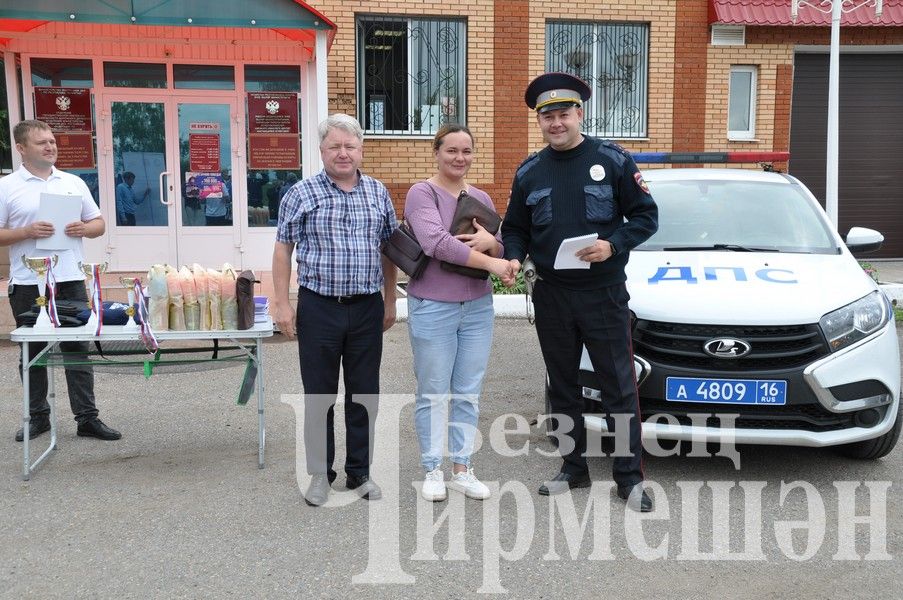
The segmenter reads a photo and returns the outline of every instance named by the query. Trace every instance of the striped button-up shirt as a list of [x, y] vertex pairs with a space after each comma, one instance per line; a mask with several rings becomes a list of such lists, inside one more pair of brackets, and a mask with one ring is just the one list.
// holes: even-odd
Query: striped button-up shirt
[[316, 293], [327, 296], [341, 296], [374, 293], [380, 290], [383, 283], [380, 244], [389, 237], [397, 226], [395, 211], [387, 190], [382, 183], [361, 173], [357, 185], [349, 192], [342, 191], [323, 170], [316, 175], [298, 182], [283, 197], [280, 207], [277, 231], [277, 241], [296, 245], [295, 254], [298, 267], [298, 284]]

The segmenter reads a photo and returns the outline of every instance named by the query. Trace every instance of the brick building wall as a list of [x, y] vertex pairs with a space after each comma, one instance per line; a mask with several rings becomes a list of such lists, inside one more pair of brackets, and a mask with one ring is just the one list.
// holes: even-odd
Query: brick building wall
[[[523, 103], [523, 90], [531, 79], [545, 70], [545, 26], [548, 19], [589, 21], [598, 20], [644, 23], [650, 24], [650, 44], [648, 138], [623, 141], [630, 150], [670, 150], [676, 128], [674, 121], [674, 84], [677, 68], [674, 57], [677, 16], [676, 6], [690, 3], [661, 0], [628, 3], [604, 1], [579, 2], [554, 6], [535, 1], [499, 0], [494, 2], [466, 1], [453, 4], [370, 1], [347, 2], [327, 1], [318, 3], [316, 7], [336, 22], [338, 30], [329, 58], [329, 110], [356, 115], [355, 21], [358, 15], [425, 16], [447, 16], [467, 19], [467, 123], [476, 138], [476, 157], [468, 180], [490, 193], [500, 211], [504, 211], [512, 176], [518, 164], [531, 152], [544, 146], [534, 115]], [[400, 214], [408, 188], [416, 181], [431, 176], [434, 167], [431, 140], [420, 137], [368, 137], [365, 148], [365, 170], [386, 183]], [[703, 31], [696, 45], [705, 48], [701, 40], [707, 39], [706, 3], [696, 1], [695, 21]], [[702, 125], [697, 111], [686, 110], [696, 122], [679, 124], [680, 130], [699, 131]]]
[[[547, 20], [602, 21], [648, 23], [650, 29], [649, 48], [648, 116], [647, 138], [624, 140], [623, 145], [631, 151], [666, 151], [671, 149], [673, 133], [673, 109], [675, 90], [675, 39], [677, 28], [677, 5], [691, 4], [699, 1], [650, 0], [646, 1], [634, 0], [622, 2], [600, 1], [582, 1], [560, 4], [530, 1], [530, 40], [528, 49], [529, 77], [523, 86], [531, 79], [545, 70], [545, 28]], [[541, 148], [544, 144], [534, 116], [521, 104], [529, 124], [529, 152]], [[707, 5], [704, 0], [701, 4], [704, 12]]]
[[[328, 61], [329, 112], [342, 112], [356, 116], [356, 15], [424, 16], [441, 16], [467, 18], [467, 124], [476, 138], [476, 154], [469, 178], [478, 187], [491, 187], [495, 180], [494, 158], [496, 146], [494, 115], [495, 79], [495, 3], [475, 0], [462, 0], [456, 3], [387, 1], [328, 1], [317, 2], [317, 8], [335, 22], [338, 28]], [[407, 190], [417, 181], [432, 176], [434, 164], [431, 140], [423, 136], [372, 137], [368, 138], [365, 145], [364, 164], [366, 172], [386, 183], [400, 215]], [[516, 12], [524, 2], [510, 2]], [[503, 206], [505, 198], [492, 197]]]
[[[777, 84], [777, 69], [779, 65], [792, 65], [793, 55], [791, 45], [768, 45], [748, 43], [744, 46], [710, 46], [708, 53], [707, 86], [704, 100], [705, 112], [705, 149], [711, 151], [771, 151], [774, 146], [774, 116]], [[757, 67], [757, 86], [755, 140], [743, 141], [728, 140], [728, 92], [730, 68], [735, 65], [752, 65]]]
[[[787, 150], [789, 146], [794, 48], [798, 45], [828, 45], [828, 27], [747, 27], [744, 46], [711, 46], [707, 0], [578, 0], [560, 5], [532, 0], [464, 0], [454, 3], [389, 0], [323, 0], [315, 7], [338, 25], [328, 62], [328, 111], [357, 114], [356, 17], [360, 15], [429, 16], [459, 17], [467, 20], [467, 123], [475, 135], [477, 153], [469, 180], [489, 192], [503, 212], [513, 171], [523, 158], [544, 145], [533, 113], [523, 105], [523, 89], [532, 78], [545, 70], [545, 29], [547, 20], [602, 21], [649, 24], [648, 119], [647, 138], [620, 140], [631, 151], [690, 151]], [[430, 139], [426, 136], [368, 137], [365, 149], [365, 171], [387, 183], [400, 214], [408, 187], [432, 174], [434, 166]], [[756, 137], [755, 141], [730, 141], [727, 137], [728, 84], [730, 67], [737, 64], [758, 66]], [[841, 33], [842, 45], [903, 45], [903, 27], [844, 27]], [[63, 42], [48, 40], [48, 52], [58, 53]], [[64, 33], [69, 24], [47, 25]], [[142, 48], [134, 48], [135, 56], [142, 56]], [[247, 36], [272, 35], [252, 32]]]
[[[545, 31], [547, 20], [602, 21], [648, 23], [650, 30], [647, 138], [620, 140], [631, 151], [781, 151], [789, 148], [790, 118], [794, 47], [799, 44], [826, 45], [830, 38], [828, 28], [747, 27], [744, 46], [711, 46], [707, 0], [660, 0], [641, 2], [580, 1], [556, 6], [536, 1], [500, 0], [492, 3], [471, 1], [454, 4], [394, 2], [322, 2], [317, 6], [338, 23], [339, 30], [330, 55], [329, 110], [356, 113], [355, 15], [455, 16], [467, 19], [467, 122], [477, 139], [477, 156], [469, 179], [489, 192], [503, 211], [513, 170], [526, 155], [544, 145], [533, 114], [523, 105], [522, 96], [526, 82], [545, 70]], [[433, 160], [430, 139], [413, 137], [370, 137], [366, 146], [366, 170], [386, 183], [400, 212], [407, 189], [415, 182], [432, 174]], [[731, 65], [754, 65], [758, 68], [755, 140], [743, 141], [727, 139], [728, 82]], [[892, 28], [848, 28], [842, 31], [844, 45], [900, 44], [903, 32]]]
[[693, 152], [705, 147], [705, 127], [706, 111], [700, 109], [699, 99], [706, 96], [709, 33], [707, 4], [699, 2], [678, 2], [675, 18], [676, 26], [675, 36], [682, 42], [674, 45], [674, 81], [681, 93], [675, 97], [672, 107], [673, 142], [671, 150], [677, 152]]
[[[704, 104], [705, 114], [704, 148], [708, 151], [789, 151], [790, 139], [794, 52], [797, 46], [822, 46], [826, 48], [830, 43], [830, 29], [826, 27], [747, 27], [744, 46], [708, 46]], [[731, 65], [754, 65], [758, 67], [755, 140], [747, 141], [727, 140], [727, 114], [729, 73]], [[841, 29], [841, 46], [855, 46], [860, 47], [898, 45], [903, 44], [903, 28], [885, 27], [847, 27]], [[787, 163], [775, 163], [776, 168], [786, 171]], [[691, 102], [699, 103], [698, 97]]]
[[494, 179], [491, 184], [487, 181], [484, 188], [495, 201], [500, 211], [504, 209], [510, 190], [511, 176], [524, 158], [532, 123], [524, 117], [523, 82], [529, 80], [530, 74], [528, 62], [524, 60], [523, 51], [529, 44], [530, 35], [528, 3], [520, 0], [503, 0], [495, 3], [494, 28], [494, 52], [495, 72], [501, 75], [494, 81], [494, 112], [493, 119], [494, 129], [499, 135], [495, 144], [494, 167]]

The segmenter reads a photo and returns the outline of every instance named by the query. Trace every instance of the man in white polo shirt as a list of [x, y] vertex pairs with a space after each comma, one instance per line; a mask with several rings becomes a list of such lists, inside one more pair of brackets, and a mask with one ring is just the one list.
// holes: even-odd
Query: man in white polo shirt
[[[66, 235], [80, 240], [72, 250], [52, 251], [60, 257], [53, 273], [57, 279], [57, 299], [87, 301], [83, 274], [77, 264], [83, 260], [81, 237], [95, 238], [104, 234], [105, 224], [86, 184], [77, 176], [58, 170], [53, 166], [57, 158], [57, 148], [54, 136], [48, 125], [38, 120], [25, 120], [14, 126], [15, 147], [22, 157], [22, 165], [16, 172], [0, 179], [0, 245], [10, 247], [10, 268], [9, 301], [18, 325], [22, 326], [18, 315], [29, 311], [39, 294], [36, 275], [22, 263], [21, 256], [44, 256], [48, 252], [36, 250], [36, 240], [53, 235], [54, 227], [50, 222], [36, 220], [41, 193], [80, 195], [82, 201], [81, 219], [65, 226]], [[112, 441], [119, 439], [121, 434], [105, 425], [98, 417], [98, 411], [95, 405], [93, 372], [89, 366], [66, 367], [66, 379], [71, 407], [78, 425], [77, 435]], [[29, 370], [30, 394], [29, 438], [34, 438], [50, 429], [50, 408], [46, 400], [48, 383], [46, 368], [33, 367]], [[88, 343], [61, 343], [63, 352], [87, 352]], [[31, 358], [43, 348], [44, 344], [29, 344]], [[15, 436], [17, 441], [23, 441], [24, 431], [20, 429]]]

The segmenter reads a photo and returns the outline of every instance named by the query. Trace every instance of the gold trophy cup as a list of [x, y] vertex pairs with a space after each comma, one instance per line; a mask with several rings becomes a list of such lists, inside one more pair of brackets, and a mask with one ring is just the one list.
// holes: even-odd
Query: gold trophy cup
[[135, 310], [134, 307], [136, 299], [134, 289], [135, 281], [136, 277], [124, 276], [120, 276], [120, 284], [127, 290], [128, 298], [128, 307], [125, 312], [129, 316], [127, 324], [122, 328], [126, 331], [137, 331], [139, 327], [134, 319]]
[[89, 279], [89, 284], [88, 305], [91, 310], [91, 314], [86, 326], [89, 331], [95, 331], [98, 324], [97, 307], [95, 307], [93, 302], [95, 286], [99, 286], [100, 282], [94, 280], [94, 271], [96, 266], [99, 274], [104, 273], [108, 267], [108, 263], [87, 263], [79, 262], [78, 265], [81, 270]]
[[36, 273], [39, 291], [39, 295], [36, 301], [39, 307], [39, 315], [32, 329], [39, 329], [43, 330], [55, 328], [50, 318], [46, 308], [46, 275], [48, 268], [48, 258], [52, 266], [56, 266], [58, 259], [58, 255], [52, 255], [51, 257], [26, 257], [23, 253], [22, 258], [23, 264], [29, 269]]

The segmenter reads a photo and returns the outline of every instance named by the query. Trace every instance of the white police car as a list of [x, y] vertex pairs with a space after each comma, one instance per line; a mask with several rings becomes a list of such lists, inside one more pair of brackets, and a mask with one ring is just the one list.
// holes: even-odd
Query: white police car
[[[645, 438], [716, 442], [728, 438], [737, 443], [839, 447], [848, 456], [874, 459], [888, 454], [895, 445], [900, 433], [900, 354], [891, 304], [850, 253], [878, 249], [884, 237], [871, 229], [853, 228], [843, 242], [813, 195], [801, 182], [789, 175], [738, 169], [701, 168], [648, 170], [643, 174], [660, 209], [658, 233], [632, 252], [627, 269], [631, 308], [634, 314], [633, 341]], [[600, 388], [585, 350], [579, 377], [585, 399], [598, 400]], [[589, 429], [606, 430], [605, 419], [587, 414], [586, 422]]]

